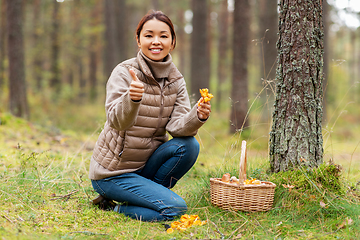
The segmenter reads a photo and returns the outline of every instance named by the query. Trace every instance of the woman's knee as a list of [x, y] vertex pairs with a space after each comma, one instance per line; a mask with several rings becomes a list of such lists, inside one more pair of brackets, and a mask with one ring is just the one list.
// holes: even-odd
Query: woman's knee
[[180, 143], [181, 141], [181, 148], [179, 150], [183, 152], [184, 148], [186, 150], [184, 151], [191, 153], [191, 155], [195, 155], [197, 156], [199, 152], [200, 148], [200, 146], [196, 138], [194, 137], [184, 137], [179, 139]]
[[99, 184], [99, 181], [97, 180], [91, 180], [92, 185], [94, 190], [98, 193], [103, 196], [106, 196], [106, 194], [104, 190], [103, 190]]
[[175, 201], [174, 200], [171, 206], [163, 210], [161, 213], [167, 220], [170, 220], [174, 218], [182, 215], [187, 212], [187, 207], [186, 203], [183, 199], [179, 199]]

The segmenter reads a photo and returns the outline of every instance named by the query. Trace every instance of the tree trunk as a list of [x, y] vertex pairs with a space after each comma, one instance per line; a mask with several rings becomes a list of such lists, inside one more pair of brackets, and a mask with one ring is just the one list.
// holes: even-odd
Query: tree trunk
[[276, 65], [277, 51], [276, 44], [278, 37], [277, 35], [278, 31], [278, 26], [277, 1], [271, 0], [263, 0], [260, 4], [260, 13], [259, 36], [262, 41], [262, 59], [263, 57], [262, 66], [262, 78], [266, 80], [275, 80]]
[[85, 80], [87, 79], [85, 76], [84, 65], [83, 60], [81, 56], [77, 56], [77, 67], [79, 80], [79, 84], [78, 103], [83, 104], [86, 96], [87, 91], [86, 90], [87, 81]]
[[184, 30], [185, 25], [184, 22], [185, 22], [184, 17], [184, 11], [182, 8], [177, 11], [178, 19], [179, 19], [178, 24], [178, 29], [176, 34], [177, 38], [176, 51], [177, 55], [179, 55], [179, 61], [178, 68], [181, 73], [185, 76], [187, 75], [185, 71], [186, 67], [186, 53], [188, 52], [186, 46], [187, 46], [186, 41], [187, 43], [186, 34]]
[[234, 13], [233, 46], [233, 53], [232, 86], [231, 94], [232, 104], [231, 113], [230, 132], [233, 133], [245, 128], [249, 125], [247, 116], [248, 108], [248, 72], [247, 68], [248, 60], [248, 53], [250, 29], [250, 7], [249, 0], [243, 0], [239, 1], [235, 1]]
[[79, 89], [77, 98], [78, 100], [77, 102], [81, 104], [83, 103], [86, 97], [87, 92], [86, 89], [87, 81], [87, 77], [85, 76], [83, 51], [84, 49], [84, 43], [85, 39], [83, 34], [81, 34], [82, 27], [81, 14], [81, 10], [84, 6], [84, 2], [79, 1], [75, 1], [74, 8], [74, 35], [73, 39], [75, 40], [73, 41], [74, 47], [74, 53], [73, 53], [75, 61], [74, 62], [74, 66], [76, 70], [76, 75], [74, 75], [78, 77], [78, 83]]
[[6, 18], [6, 0], [2, 0], [1, 3], [0, 8], [1, 13], [0, 20], [0, 93], [3, 92], [3, 87], [5, 84], [5, 68], [6, 50], [5, 52], [6, 46], [6, 36], [7, 38], [6, 31], [6, 23], [7, 25]]
[[218, 62], [217, 71], [218, 79], [216, 97], [216, 102], [217, 110], [221, 110], [221, 106], [223, 95], [224, 90], [223, 86], [227, 79], [228, 75], [228, 70], [227, 66], [228, 64], [227, 53], [229, 45], [228, 42], [228, 29], [229, 25], [228, 16], [229, 18], [228, 9], [228, 5], [227, 1], [222, 1], [221, 4], [220, 10], [218, 30], [219, 34], [218, 51]]
[[326, 89], [327, 89], [329, 74], [330, 53], [329, 40], [330, 40], [329, 35], [330, 17], [330, 8], [327, 2], [327, 0], [323, 0], [323, 11], [324, 31], [324, 53], [323, 58], [324, 64], [323, 71], [324, 75], [323, 80], [323, 124], [328, 121], [327, 120], [327, 99], [328, 95]]
[[118, 32], [117, 36], [117, 40], [116, 44], [119, 46], [118, 49], [118, 53], [116, 57], [116, 64], [121, 62], [127, 59], [127, 48], [121, 46], [127, 46], [127, 14], [126, 1], [124, 0], [117, 0], [116, 3], [116, 8], [115, 6], [117, 21], [117, 32]]
[[323, 162], [322, 113], [322, 97], [323, 91], [322, 87], [323, 73], [323, 29], [321, 0], [308, 0], [301, 2], [294, 0], [280, 0], [279, 40], [277, 46], [279, 52], [276, 79], [277, 84], [275, 106], [272, 129], [270, 133], [270, 165], [273, 172], [285, 171], [300, 165], [315, 167]]
[[29, 118], [29, 109], [28, 105], [26, 88], [25, 77], [24, 55], [23, 32], [22, 26], [23, 26], [22, 4], [22, 0], [7, 0], [7, 19], [8, 41], [9, 74], [9, 88], [10, 92], [9, 96], [10, 110], [13, 115], [20, 117]]
[[[71, 32], [72, 40], [70, 44], [64, 49], [64, 53], [68, 58], [65, 69], [64, 74], [66, 74], [66, 82], [73, 91], [77, 88], [76, 84], [78, 83], [77, 79], [79, 79], [78, 74], [79, 74], [78, 65], [78, 61], [80, 61], [78, 56], [82, 54], [80, 49], [81, 45], [79, 42], [81, 38], [80, 25], [80, 19], [82, 18], [79, 11], [81, 7], [77, 6], [82, 2], [76, 1], [72, 1], [74, 2], [69, 3], [71, 7], [70, 14], [70, 18], [71, 26], [69, 26], [69, 31]], [[74, 94], [72, 98], [76, 98]]]
[[92, 31], [90, 36], [89, 49], [90, 49], [89, 54], [89, 72], [90, 94], [90, 99], [93, 103], [96, 99], [98, 94], [97, 92], [98, 76], [97, 78], [98, 66], [98, 55], [100, 42], [98, 36], [98, 27], [101, 23], [100, 20], [100, 16], [101, 10], [100, 8], [101, 0], [97, 0], [96, 2], [95, 0], [95, 6], [92, 11], [91, 14], [92, 15], [91, 22], [91, 27]]
[[192, 0], [193, 20], [193, 30], [191, 36], [191, 71], [190, 75], [191, 85], [191, 93], [196, 102], [200, 97], [199, 88], [209, 88], [209, 63], [208, 48], [207, 13], [207, 7], [206, 0]]
[[40, 23], [41, 13], [41, 0], [34, 0], [33, 7], [34, 16], [33, 17], [33, 33], [34, 51], [33, 66], [32, 74], [34, 79], [36, 83], [36, 90], [39, 91], [42, 89], [42, 70], [43, 72], [42, 65], [43, 61], [42, 60], [42, 52], [43, 48], [42, 43], [42, 36]]
[[59, 36], [60, 24], [59, 7], [61, 3], [57, 2], [56, 0], [52, 0], [53, 2], [52, 24], [51, 36], [51, 70], [52, 76], [50, 80], [50, 85], [55, 91], [56, 95], [60, 93], [61, 89], [61, 79], [59, 63], [60, 47], [60, 41]]
[[277, 51], [276, 44], [278, 37], [278, 26], [277, 1], [273, 0], [263, 0], [259, 2], [260, 6], [260, 20], [259, 29], [258, 35], [261, 40], [261, 71], [261, 75], [262, 91], [260, 95], [260, 101], [264, 108], [264, 113], [262, 116], [265, 121], [271, 119], [271, 114], [273, 111], [273, 106], [275, 91], [274, 81], [275, 77], [276, 67]]
[[105, 76], [109, 77], [111, 73], [115, 66], [117, 65], [118, 61], [116, 60], [116, 56], [118, 52], [117, 38], [116, 18], [114, 9], [115, 5], [114, 0], [105, 0], [104, 3], [104, 11], [105, 29], [104, 34], [105, 32], [104, 39], [105, 37], [104, 45], [105, 43], [104, 50], [104, 70]]

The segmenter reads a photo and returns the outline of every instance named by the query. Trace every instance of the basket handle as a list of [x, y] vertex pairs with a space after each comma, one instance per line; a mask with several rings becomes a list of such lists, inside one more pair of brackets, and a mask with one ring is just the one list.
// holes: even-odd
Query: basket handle
[[240, 162], [239, 177], [239, 181], [240, 185], [244, 185], [243, 184], [246, 179], [246, 174], [247, 158], [246, 141], [244, 140], [242, 141], [241, 150]]

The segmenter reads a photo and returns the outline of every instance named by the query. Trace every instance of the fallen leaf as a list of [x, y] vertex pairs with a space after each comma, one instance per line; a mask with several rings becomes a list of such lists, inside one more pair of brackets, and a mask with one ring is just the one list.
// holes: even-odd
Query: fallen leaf
[[342, 229], [349, 225], [352, 225], [353, 224], [353, 220], [351, 218], [347, 217], [346, 218], [338, 227], [338, 229]]
[[323, 208], [327, 208], [327, 204], [326, 204], [322, 201], [320, 201], [320, 206]]
[[345, 224], [346, 226], [345, 221], [339, 225], [338, 229], [342, 229], [345, 228]]
[[347, 225], [352, 225], [353, 221], [352, 219], [347, 217], [346, 220]]
[[290, 185], [286, 184], [287, 185], [283, 184], [282, 185], [283, 187], [289, 189], [289, 193], [295, 186], [294, 185]]

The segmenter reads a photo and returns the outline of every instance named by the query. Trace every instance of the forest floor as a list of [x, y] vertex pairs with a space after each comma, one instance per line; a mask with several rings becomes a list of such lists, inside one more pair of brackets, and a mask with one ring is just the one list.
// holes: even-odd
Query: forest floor
[[[0, 235], [2, 240], [15, 239], [206, 239], [360, 239], [360, 148], [357, 137], [360, 129], [354, 125], [328, 129], [324, 127], [324, 163], [318, 170], [300, 169], [285, 173], [269, 174], [267, 158], [268, 126], [261, 127], [243, 132], [242, 136], [228, 134], [227, 127], [228, 122], [215, 113], [199, 132], [197, 138], [201, 146], [201, 150], [198, 161], [186, 176], [180, 180], [174, 190], [185, 199], [189, 207], [188, 214], [197, 215], [207, 224], [200, 226], [193, 226], [183, 231], [176, 230], [170, 234], [165, 231], [170, 222], [162, 223], [152, 223], [136, 221], [114, 212], [103, 211], [91, 205], [90, 201], [97, 195], [92, 189], [87, 170], [93, 147], [101, 127], [90, 134], [72, 130], [63, 130], [50, 126], [44, 127], [13, 117], [9, 114], [0, 112]], [[240, 152], [240, 144], [243, 139], [248, 140], [248, 176], [277, 183], [273, 208], [266, 212], [257, 212], [253, 213], [220, 209], [211, 204], [209, 177], [221, 177], [226, 171], [237, 177]]]

